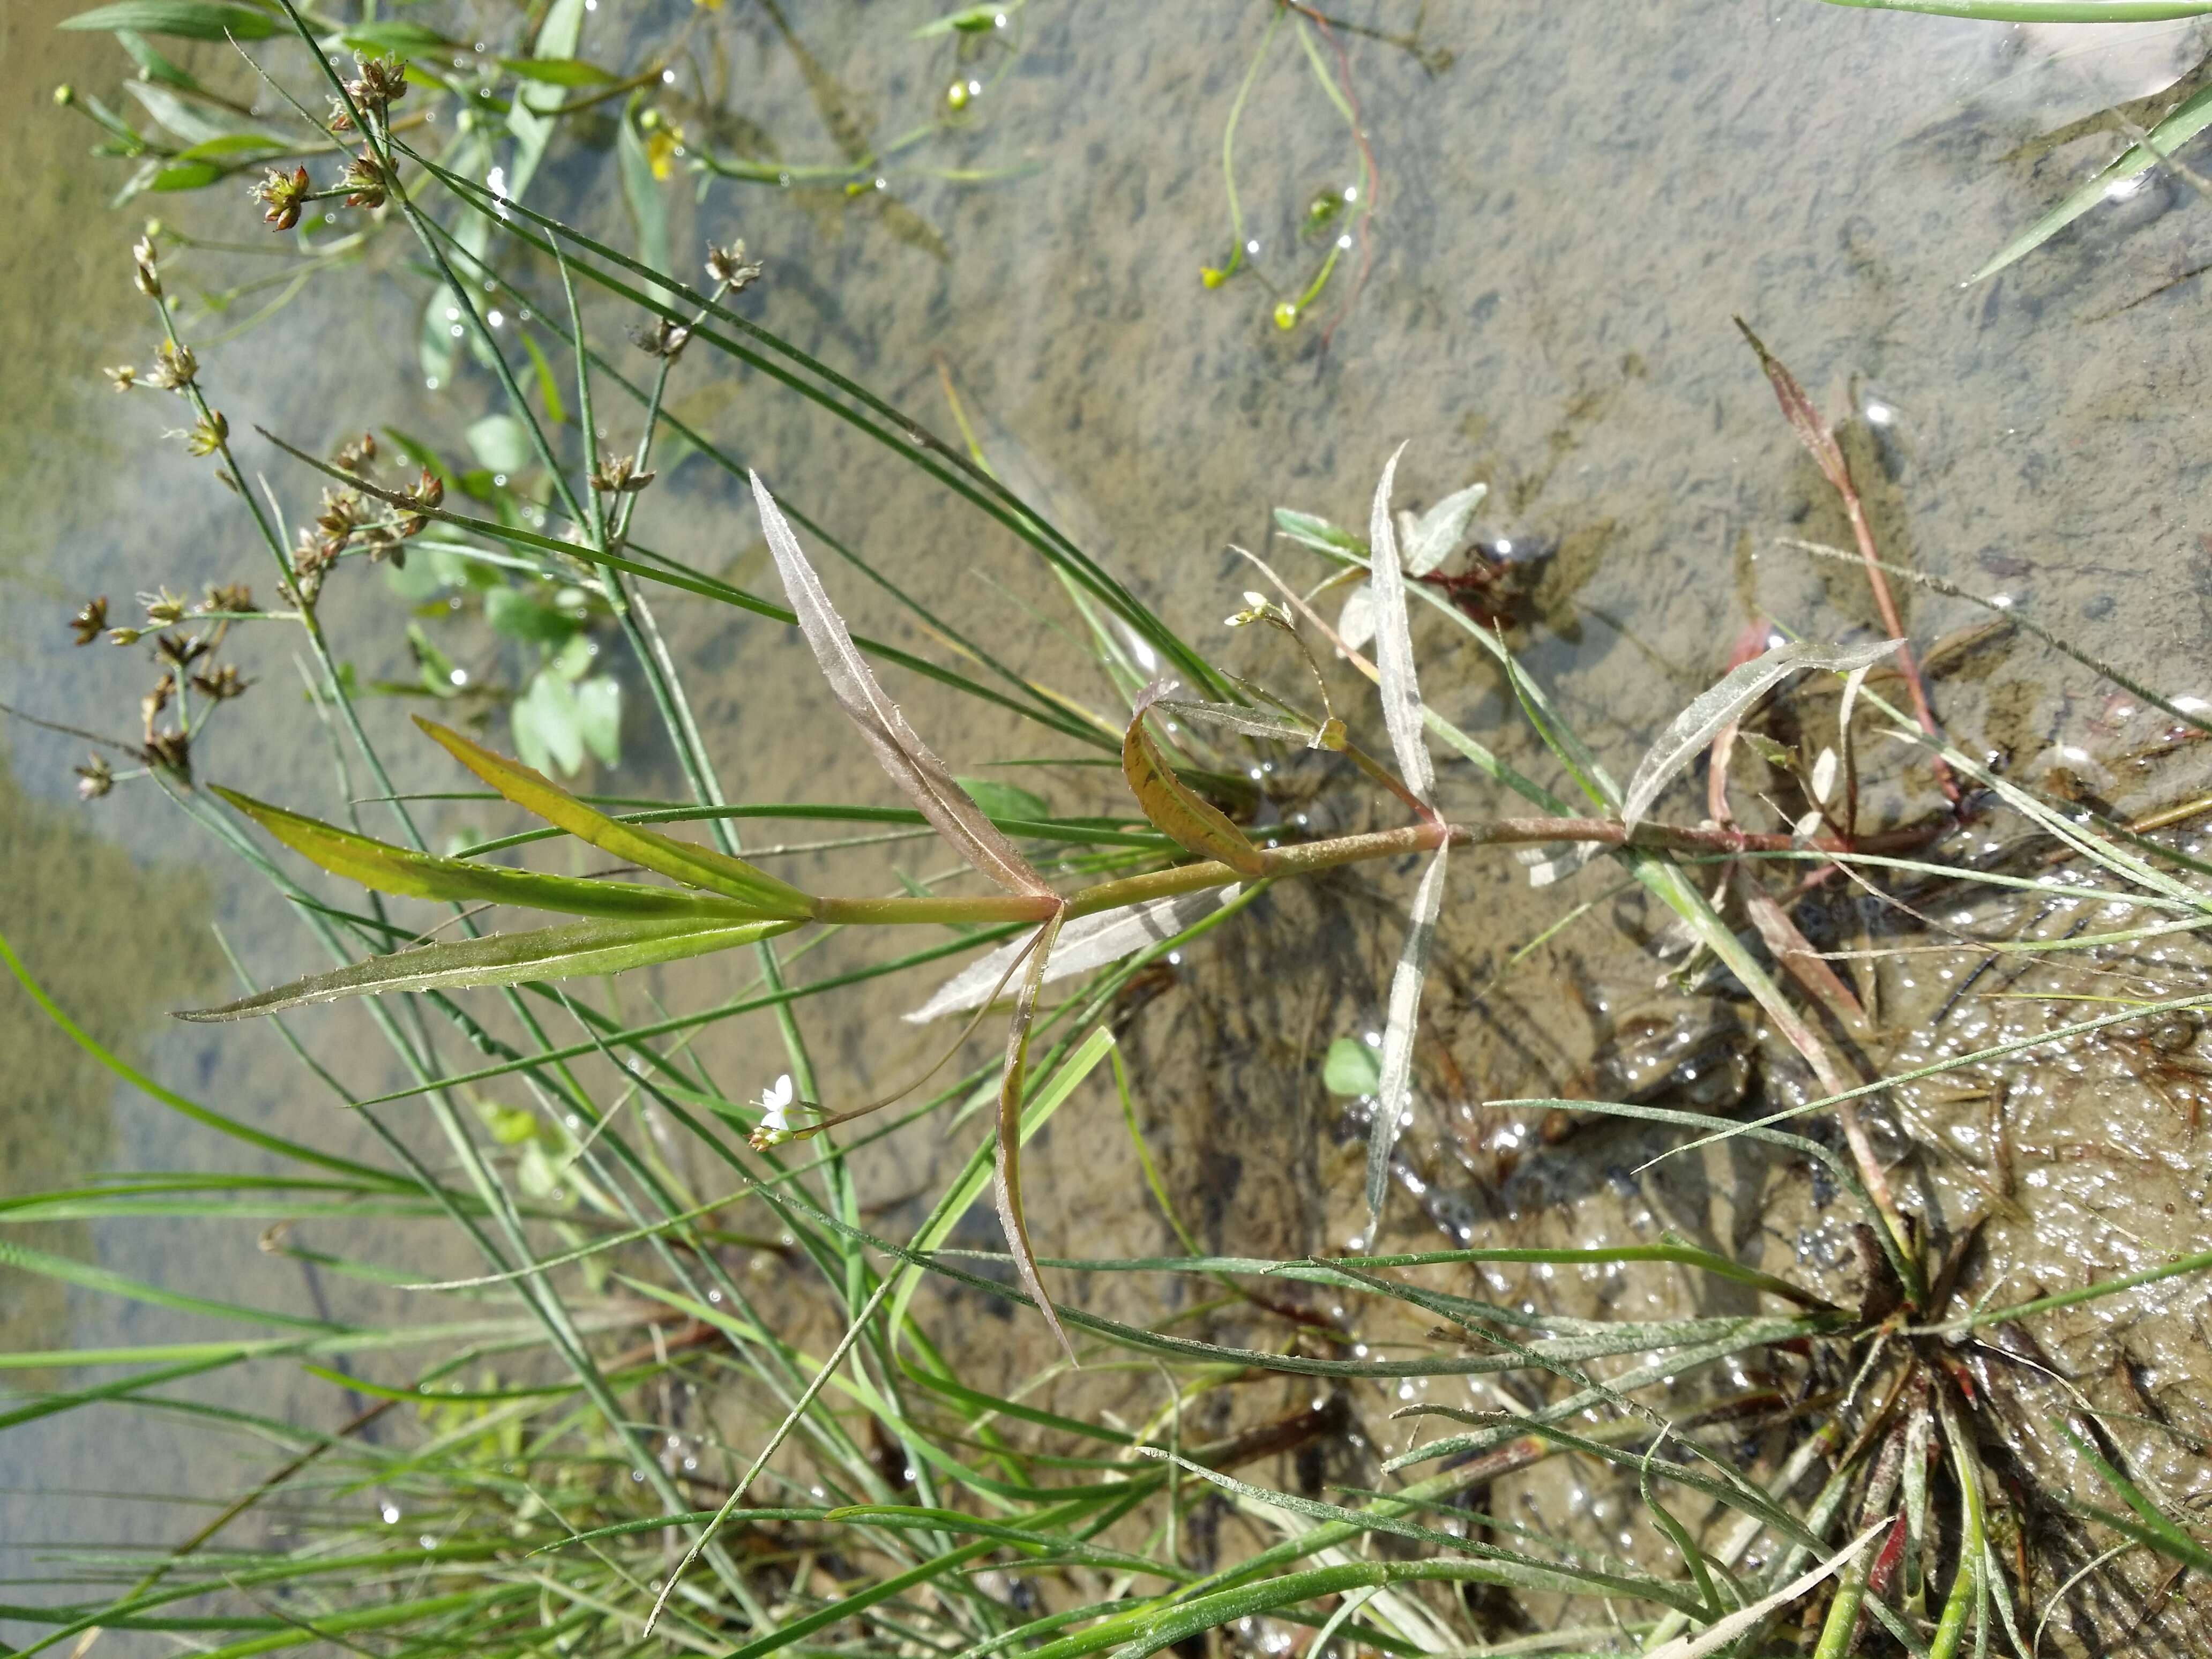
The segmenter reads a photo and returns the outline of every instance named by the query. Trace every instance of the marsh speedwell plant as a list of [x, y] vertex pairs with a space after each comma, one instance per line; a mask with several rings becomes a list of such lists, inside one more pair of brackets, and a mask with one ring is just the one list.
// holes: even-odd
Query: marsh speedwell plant
[[[262, 195], [271, 223], [309, 200], [398, 219], [417, 240], [504, 402], [519, 458], [482, 492], [393, 482], [358, 441], [328, 461], [271, 435], [298, 471], [328, 487], [297, 540], [236, 453], [150, 238], [135, 251], [159, 326], [159, 386], [186, 409], [188, 463], [214, 466], [266, 549], [282, 608], [258, 610], [243, 588], [149, 601], [149, 625], [174, 630], [143, 741], [86, 793], [159, 788], [198, 830], [252, 864], [322, 943], [331, 969], [183, 1018], [277, 1017], [303, 1073], [359, 1116], [390, 1159], [378, 1166], [255, 1129], [101, 1050], [1, 940], [10, 969], [63, 1029], [149, 1097], [240, 1143], [276, 1171], [130, 1176], [0, 1204], [0, 1221], [252, 1217], [270, 1247], [454, 1311], [388, 1326], [307, 1318], [141, 1283], [0, 1238], [0, 1262], [267, 1335], [6, 1358], [92, 1378], [0, 1408], [0, 1428], [79, 1409], [155, 1413], [207, 1434], [244, 1429], [285, 1449], [264, 1477], [173, 1548], [82, 1553], [60, 1599], [4, 1614], [41, 1631], [21, 1653], [84, 1653], [106, 1632], [170, 1639], [219, 1659], [313, 1645], [388, 1656], [783, 1650], [855, 1658], [1583, 1652], [2030, 1656], [2094, 1588], [2212, 1571], [2199, 1513], [2162, 1486], [2145, 1437], [2185, 1437], [2154, 1413], [2115, 1413], [2038, 1353], [2037, 1322], [2063, 1310], [2204, 1269], [2211, 1255], [2011, 1301], [1969, 1294], [1978, 1218], [1958, 1224], [1897, 1171], [1909, 1158], [1867, 1121], [1886, 1092], [2124, 1031], [2185, 1066], [2203, 990], [2135, 978], [2081, 1018], [1885, 1073], [1878, 1013], [1815, 946], [1810, 918], [1829, 890], [1864, 890], [1924, 922], [1933, 894], [2103, 906], [2101, 929], [2069, 924], [1952, 940], [1988, 961], [2104, 961], [2212, 926], [2212, 866], [2094, 802], [2054, 801], [1945, 737], [1836, 433], [1772, 353], [1751, 341], [1790, 425], [1842, 506], [1883, 636], [1863, 644], [1793, 640], [1778, 625], [1664, 726], [1624, 783], [1522, 667], [1501, 617], [1449, 570], [1480, 498], [1469, 485], [1420, 514], [1396, 514], [1389, 438], [1363, 535], [1301, 509], [1276, 515], [1282, 555], [1242, 553], [1252, 585], [1229, 618], [1279, 665], [1265, 680], [1231, 675], [997, 479], [900, 410], [743, 317], [732, 301], [762, 270], [739, 243], [708, 250], [701, 288], [474, 182], [391, 118], [408, 77], [365, 53], [349, 77], [322, 50], [341, 43], [278, 0], [322, 68], [348, 150], [343, 178], [286, 173]], [[1692, 1148], [1719, 1139], [1794, 1161], [1850, 1210], [1856, 1272], [1805, 1282], [1672, 1236], [1572, 1249], [1468, 1248], [1392, 1255], [1378, 1249], [1402, 1135], [1418, 1120], [1415, 1050], [1449, 868], [1481, 848], [1541, 885], [1610, 867], [1672, 916], [1677, 981], [1735, 986], [1813, 1082], [1750, 1122], [1642, 1097], [1491, 1103], [1527, 1112], [1639, 1119]], [[1118, 1034], [1144, 982], [1169, 957], [1216, 929], [1279, 926], [1266, 896], [1372, 864], [1411, 882], [1373, 1049], [1330, 1069], [1353, 1075], [1367, 1139], [1364, 1248], [1326, 1259], [1206, 1255], [1175, 1210], [1139, 1125]], [[691, 799], [666, 805], [576, 794], [444, 720], [421, 726], [481, 787], [543, 826], [449, 854], [433, 852], [356, 712], [362, 690], [339, 668], [324, 606], [380, 560], [446, 581], [573, 593], [619, 640], [681, 765]], [[716, 353], [815, 404], [1013, 533], [1042, 562], [1116, 705], [1104, 714], [1001, 660], [667, 412], [679, 366]], [[734, 799], [718, 775], [653, 603], [674, 593], [799, 629], [836, 702], [908, 804], [896, 808]], [[1024, 1205], [1023, 1147], [1087, 1082], [1109, 1080], [1181, 1254], [1054, 1261], [1032, 1249]], [[391, 832], [336, 826], [213, 783], [234, 757], [196, 738], [242, 684], [200, 659], [294, 627], [355, 803]], [[1073, 817], [1006, 787], [957, 779], [908, 721], [878, 671], [921, 676], [1118, 766], [1135, 815]], [[842, 1098], [817, 1071], [796, 1020], [807, 1000], [967, 957], [909, 1017], [942, 1052], [893, 1093]], [[677, 441], [745, 479], [783, 603], [639, 539], [659, 455]], [[935, 836], [962, 872], [886, 894], [811, 893], [738, 830], [757, 819], [831, 821]], [[1424, 698], [1413, 616], [1486, 654], [1554, 763], [1567, 798], [1511, 764]], [[891, 1127], [993, 1118], [915, 1230], [896, 1237], [858, 1200], [853, 1167]], [[1635, 1319], [1481, 1292], [1478, 1267], [1648, 1275], [1730, 1297], [1721, 1311]], [[287, 1242], [331, 1218], [422, 1221], [453, 1229], [482, 1271], [438, 1283]], [[305, 1364], [349, 1393], [350, 1416], [331, 1432], [261, 1416], [184, 1385], [249, 1364]], [[580, 981], [742, 951], [752, 982], [706, 1011], [640, 1018]], [[1361, 793], [1384, 826], [1355, 834], [1254, 811], [1247, 761], [1273, 753]], [[366, 1099], [313, 1056], [312, 1004], [363, 997], [410, 1082]], [[951, 668], [854, 635], [808, 547], [829, 548], [909, 607], [962, 665]], [[1037, 1374], [1005, 1394], [979, 1376], [923, 1285], [1012, 1313], [1017, 1341], [1048, 1329]], [[1640, 1531], [1604, 1534], [1516, 1510], [1498, 1495], [1549, 1469], [1624, 1484]], [[510, 360], [481, 302], [488, 291], [539, 296], [536, 320], [574, 376]], [[702, 1029], [772, 1012], [781, 1051], [719, 1081], [690, 1047]], [[650, 374], [633, 378], [587, 338], [580, 285], [645, 318]], [[600, 876], [559, 876], [494, 861], [521, 843], [568, 837], [617, 862]], [[1200, 1406], [1294, 1383], [1285, 1410], [1199, 1434]], [[805, 981], [793, 969], [824, 939], [886, 941], [862, 968]], [[2023, 1478], [2030, 1418], [2070, 1450], [2077, 1486]], [[1452, 811], [1438, 752], [1525, 811]], [[712, 1160], [721, 1190], [702, 1190], [641, 1120], [646, 1107]], [[1140, 1319], [1103, 1312], [1066, 1285], [1169, 1286]], [[957, 1230], [992, 1184], [1004, 1251], [956, 1247]], [[1387, 1456], [1364, 1423], [1380, 1389], [1418, 1436]], [[364, 893], [319, 896], [256, 830]], [[2174, 747], [2209, 730], [2197, 708], [2122, 679], [2174, 721]], [[1157, 1391], [1133, 1419], [1084, 1392], [1101, 1377]], [[635, 443], [603, 450], [595, 403], [638, 410]], [[1683, 775], [1705, 763], [1705, 812], [1663, 813]], [[402, 922], [385, 898], [451, 905], [435, 933]], [[1419, 1379], [1459, 1378], [1471, 1404], [1409, 1400]], [[1868, 781], [1886, 766], [1902, 806], [1879, 823]], [[486, 907], [570, 919], [483, 931]], [[970, 1066], [971, 1034], [1003, 1026], [1003, 1054]], [[444, 1153], [434, 1158], [399, 1114], [427, 1113]], [[2002, 619], [2100, 672], [2014, 608]], [[483, 1092], [495, 1079], [528, 1089], [535, 1110]], [[88, 642], [107, 625], [89, 605], [74, 625]]]

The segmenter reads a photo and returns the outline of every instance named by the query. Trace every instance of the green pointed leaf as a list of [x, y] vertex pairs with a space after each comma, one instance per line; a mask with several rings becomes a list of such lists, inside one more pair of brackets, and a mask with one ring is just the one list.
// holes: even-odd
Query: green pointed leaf
[[351, 50], [374, 54], [391, 54], [404, 58], [451, 53], [458, 45], [427, 26], [410, 21], [394, 20], [354, 24], [343, 32], [342, 43]]
[[672, 270], [667, 198], [660, 180], [655, 176], [644, 137], [638, 127], [645, 94], [633, 95], [618, 125], [617, 142], [618, 173], [623, 194], [637, 233], [640, 259], [649, 267], [664, 273]]
[[695, 920], [595, 921], [425, 946], [362, 962], [291, 982], [222, 1006], [178, 1012], [176, 1018], [196, 1022], [227, 1021], [268, 1014], [305, 1005], [388, 992], [514, 984], [533, 981], [613, 974], [636, 967], [708, 954], [753, 943], [794, 927], [793, 921], [758, 921], [715, 925]]
[[378, 891], [425, 899], [507, 903], [586, 916], [729, 921], [759, 919], [759, 910], [729, 901], [662, 887], [561, 877], [427, 854], [380, 842], [216, 786], [214, 793], [253, 819], [281, 842], [328, 872]]
[[811, 896], [740, 860], [635, 825], [618, 823], [581, 802], [538, 772], [499, 756], [447, 727], [418, 717], [417, 724], [486, 784], [509, 800], [603, 851], [677, 880], [740, 901], [757, 913], [797, 921], [812, 915]]
[[178, 153], [175, 161], [179, 163], [218, 161], [242, 155], [263, 154], [288, 148], [286, 142], [270, 136], [242, 132], [225, 135], [192, 144]]
[[136, 64], [146, 81], [203, 94], [207, 89], [194, 77], [165, 57], [141, 34], [128, 29], [116, 31], [116, 39]]
[[220, 41], [230, 36], [244, 41], [268, 39], [276, 33], [280, 20], [262, 7], [231, 0], [118, 0], [64, 20], [57, 27], [72, 30], [125, 30], [186, 39]]
[[586, 61], [573, 58], [501, 58], [498, 61], [501, 67], [523, 78], [553, 86], [574, 88], [610, 85], [618, 78], [608, 70]]
[[158, 192], [171, 192], [202, 189], [220, 181], [228, 175], [226, 169], [212, 162], [200, 161], [186, 162], [181, 161], [161, 167], [147, 183], [146, 189]]
[[1173, 680], [1157, 680], [1140, 694], [1124, 738], [1121, 760], [1126, 780], [1148, 819], [1164, 834], [1199, 857], [1215, 859], [1242, 874], [1258, 876], [1268, 872], [1272, 861], [1267, 853], [1253, 845], [1229, 818], [1178, 779], [1145, 726], [1145, 714], [1152, 704], [1176, 689]]
[[1353, 535], [1316, 516], [1289, 508], [1277, 507], [1273, 515], [1277, 532], [1316, 550], [1333, 556], [1349, 555], [1364, 557], [1366, 545]]
[[1017, 9], [1021, 0], [986, 0], [985, 3], [972, 4], [915, 28], [909, 38], [918, 40], [952, 33], [982, 33], [1004, 26], [1007, 15]]
[[2206, 88], [2187, 99], [2148, 131], [2149, 147], [2137, 143], [2082, 184], [1990, 259], [1968, 282], [1979, 283], [2022, 258], [2110, 197], [2115, 186], [2149, 169], [2160, 155], [2169, 155], [2212, 124], [2212, 88]]

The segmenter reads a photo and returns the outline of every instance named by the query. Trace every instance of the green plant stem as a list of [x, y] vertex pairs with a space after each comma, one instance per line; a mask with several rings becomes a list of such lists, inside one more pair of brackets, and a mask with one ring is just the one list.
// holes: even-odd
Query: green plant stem
[[[1268, 875], [1304, 875], [1361, 861], [1422, 853], [1443, 845], [1522, 845], [1566, 842], [1715, 854], [1783, 850], [1792, 845], [1790, 836], [1643, 822], [1631, 830], [1614, 820], [1573, 817], [1504, 818], [1475, 824], [1426, 823], [1275, 848], [1268, 852]], [[823, 897], [815, 900], [814, 919], [834, 924], [899, 925], [1044, 920], [1061, 901], [1049, 897], [986, 896], [970, 898], [890, 896], [879, 898]], [[1134, 903], [1222, 886], [1249, 878], [1219, 860], [1203, 860], [1099, 884], [1066, 898], [1070, 919]]]

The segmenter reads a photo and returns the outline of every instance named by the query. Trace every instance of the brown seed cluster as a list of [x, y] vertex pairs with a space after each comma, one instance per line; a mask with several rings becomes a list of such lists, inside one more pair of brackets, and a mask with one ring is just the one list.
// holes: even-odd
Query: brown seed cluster
[[311, 191], [310, 175], [303, 164], [288, 174], [281, 169], [270, 169], [252, 190], [252, 198], [264, 204], [264, 220], [279, 232], [292, 229], [297, 223]]
[[679, 355], [690, 337], [690, 329], [663, 318], [649, 327], [639, 327], [631, 331], [630, 337], [635, 347], [651, 356], [672, 360]]
[[[349, 550], [365, 552], [373, 562], [388, 559], [397, 567], [404, 567], [405, 544], [428, 527], [428, 512], [392, 508], [355, 489], [325, 489], [314, 521], [302, 529], [291, 556], [297, 581], [289, 597], [312, 605], [331, 568]], [[334, 465], [367, 483], [372, 481], [378, 452], [374, 434], [366, 433], [340, 447], [333, 458]], [[425, 468], [414, 483], [398, 492], [404, 501], [418, 508], [434, 509], [443, 502], [443, 482]]]
[[371, 152], [366, 150], [349, 161], [341, 176], [338, 187], [346, 191], [345, 205], [368, 210], [381, 208], [388, 198], [390, 182], [386, 170]]
[[[143, 626], [109, 625], [110, 603], [105, 595], [88, 599], [68, 621], [75, 645], [87, 647], [103, 636], [118, 647], [129, 647], [151, 635], [161, 674], [140, 700], [142, 738], [138, 745], [118, 743], [113, 746], [189, 785], [191, 779], [191, 722], [185, 717], [165, 725], [163, 718], [174, 704], [184, 714], [180, 684], [215, 704], [242, 696], [251, 684], [233, 664], [214, 662], [234, 619], [256, 611], [250, 588], [235, 583], [210, 586], [196, 604], [165, 587], [137, 597], [145, 618]], [[111, 763], [96, 754], [74, 769], [80, 799], [89, 801], [109, 794], [116, 780]]]
[[745, 243], [740, 238], [726, 246], [709, 246], [706, 260], [707, 273], [720, 287], [731, 294], [741, 291], [760, 277], [763, 269], [761, 263], [748, 261]]
[[605, 494], [633, 494], [641, 491], [652, 483], [656, 475], [653, 471], [640, 471], [635, 457], [624, 455], [602, 461], [591, 473], [590, 483], [593, 490]]
[[347, 83], [346, 90], [355, 105], [368, 116], [382, 120], [391, 104], [400, 100], [406, 93], [405, 66], [398, 57], [376, 58], [356, 53], [356, 78]]

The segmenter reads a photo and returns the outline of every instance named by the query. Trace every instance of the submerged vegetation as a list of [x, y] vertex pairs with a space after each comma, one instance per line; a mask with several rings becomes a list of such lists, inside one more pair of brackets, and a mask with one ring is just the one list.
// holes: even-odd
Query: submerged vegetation
[[[1842, 643], [1760, 622], [1726, 672], [1679, 711], [1626, 711], [1656, 736], [1620, 781], [1516, 649], [1512, 550], [1475, 544], [1472, 485], [1401, 512], [1389, 446], [1360, 528], [1278, 507], [1228, 622], [1264, 644], [1250, 673], [1158, 615], [973, 453], [745, 316], [760, 250], [707, 249], [685, 282], [650, 213], [635, 213], [636, 257], [480, 181], [489, 155], [431, 154], [401, 110], [503, 100], [511, 134], [622, 100], [624, 179], [653, 136], [635, 83], [576, 59], [544, 12], [534, 51], [473, 54], [465, 85], [422, 65], [455, 48], [409, 24], [339, 25], [280, 0], [131, 0], [89, 15], [137, 39], [156, 18], [219, 11], [241, 46], [271, 52], [295, 33], [331, 106], [294, 151], [214, 140], [152, 146], [147, 189], [166, 169], [264, 169], [255, 210], [276, 234], [410, 235], [436, 284], [420, 362], [450, 380], [465, 347], [501, 406], [470, 429], [477, 466], [388, 429], [327, 458], [283, 433], [267, 489], [173, 303], [171, 248], [149, 233], [134, 275], [156, 325], [153, 365], [113, 380], [176, 395], [187, 412], [169, 465], [207, 465], [234, 491], [265, 568], [191, 601], [145, 597], [145, 627], [89, 599], [70, 624], [79, 643], [154, 646], [143, 738], [100, 740], [88, 796], [156, 794], [288, 901], [332, 965], [184, 1017], [270, 1018], [301, 1065], [382, 1147], [379, 1163], [272, 1133], [132, 1067], [43, 988], [46, 972], [1, 939], [15, 980], [120, 1079], [238, 1147], [237, 1169], [93, 1180], [0, 1202], [0, 1227], [154, 1217], [253, 1220], [267, 1243], [424, 1311], [370, 1324], [138, 1281], [0, 1235], [0, 1265], [264, 1334], [0, 1356], [18, 1372], [68, 1372], [0, 1406], [0, 1429], [125, 1407], [282, 1447], [263, 1474], [173, 1548], [85, 1553], [67, 1593], [0, 1613], [36, 1632], [20, 1653], [85, 1652], [102, 1632], [174, 1641], [221, 1659], [319, 1644], [393, 1658], [427, 1653], [1191, 1654], [2011, 1652], [2160, 1638], [2202, 1642], [2182, 1576], [2212, 1571], [2189, 1472], [2209, 1448], [2140, 1385], [2069, 1376], [2038, 1334], [2081, 1310], [2212, 1268], [2211, 1254], [2062, 1287], [2021, 1285], [1985, 1243], [2019, 1211], [2010, 1070], [2131, 1042], [2184, 1095], [2212, 1068], [2197, 1054], [2212, 871], [2184, 827], [2212, 800], [2124, 817], [2087, 787], [2026, 778], [1945, 726], [1937, 650], [1905, 642], [1896, 593], [1927, 580], [1882, 556], [1839, 430], [1747, 325], [1763, 375], [1854, 544], [1797, 542], [1865, 585], [1881, 626]], [[1617, 1088], [1465, 1103], [1565, 1158], [1620, 1123], [1654, 1135], [1652, 1163], [1717, 1152], [1790, 1185], [1795, 1240], [1755, 1224], [1702, 1243], [1658, 1224], [1577, 1245], [1387, 1249], [1419, 1177], [1405, 1138], [1431, 1103], [1431, 954], [1476, 860], [1571, 895], [1485, 988], [1631, 888], [1665, 915], [1656, 945], [1672, 1007], [1720, 997], [1745, 1008], [1714, 1091], [1702, 1045]], [[1184, 956], [1249, 933], [1292, 979], [1315, 964], [1291, 928], [1299, 890], [1372, 866], [1388, 874], [1394, 960], [1372, 1036], [1323, 1032], [1311, 1056], [1365, 1142], [1360, 1235], [1335, 1254], [1264, 1257], [1209, 1251], [1159, 1174], [1133, 1058], [1149, 988]], [[675, 378], [744, 366], [918, 470], [1034, 554], [1080, 647], [1049, 671], [1005, 659], [837, 542], [734, 456], [675, 418]], [[658, 607], [722, 606], [797, 631], [902, 806], [755, 799], [715, 762]], [[1172, 1254], [1051, 1256], [1033, 1245], [1023, 1152], [1054, 1121], [1118, 1112]], [[421, 684], [363, 685], [343, 666], [324, 608], [363, 565], [432, 610], [469, 608], [532, 654], [496, 690], [410, 625]], [[350, 828], [247, 795], [216, 712], [302, 647], [319, 732], [342, 774]], [[1080, 814], [998, 779], [957, 777], [910, 722], [884, 682], [917, 681], [1046, 735], [1121, 783]], [[744, 478], [781, 592], [650, 544], [654, 490], [678, 456]], [[932, 1058], [872, 1101], [809, 1042], [800, 1015], [865, 1000], [865, 1025], [916, 968], [940, 976], [908, 1018], [933, 1028]], [[1881, 995], [1878, 967], [1939, 952], [1951, 1002], [2002, 974], [1994, 992], [2063, 1016], [1916, 1058], [1924, 1008]], [[773, 872], [823, 843], [749, 844], [757, 823], [860, 825], [842, 852], [899, 836], [957, 859], [817, 893]], [[410, 795], [358, 712], [378, 690], [434, 701], [467, 793]], [[577, 793], [555, 780], [614, 764], [624, 683], [640, 686], [688, 791], [675, 801]], [[1534, 738], [1544, 776], [1440, 709], [1437, 641], [1475, 653]], [[1994, 597], [1978, 602], [2163, 718], [2146, 766], [2212, 733], [2203, 704], [2167, 695]], [[246, 1367], [304, 1366], [347, 1401], [325, 1431], [222, 1401], [205, 1385]], [[905, 606], [937, 658], [849, 630], [811, 545]], [[367, 1244], [312, 1251], [295, 1233], [440, 1229], [476, 1259], [428, 1281]], [[404, 1081], [327, 1063], [314, 1005], [358, 997]], [[1972, 1155], [1917, 1137], [1907, 1091], [1922, 1084], [1990, 1105]], [[725, 1020], [771, 1014], [779, 1042], [745, 1075], [717, 1077], [692, 1042]], [[526, 827], [434, 852], [426, 799], [522, 809]], [[923, 44], [978, 69], [1019, 5], [953, 13]], [[625, 970], [708, 957], [715, 1000], [672, 1012]], [[621, 303], [651, 374], [634, 379], [592, 343], [582, 295]], [[949, 1144], [902, 1206], [874, 1206], [855, 1171]], [[1333, 102], [1345, 98], [1304, 7], [1278, 7]], [[1955, 1170], [1983, 1196], [1962, 1212], [1929, 1175]], [[574, 918], [488, 930], [492, 906]], [[1619, 1499], [1547, 1507], [1547, 1481]]]

